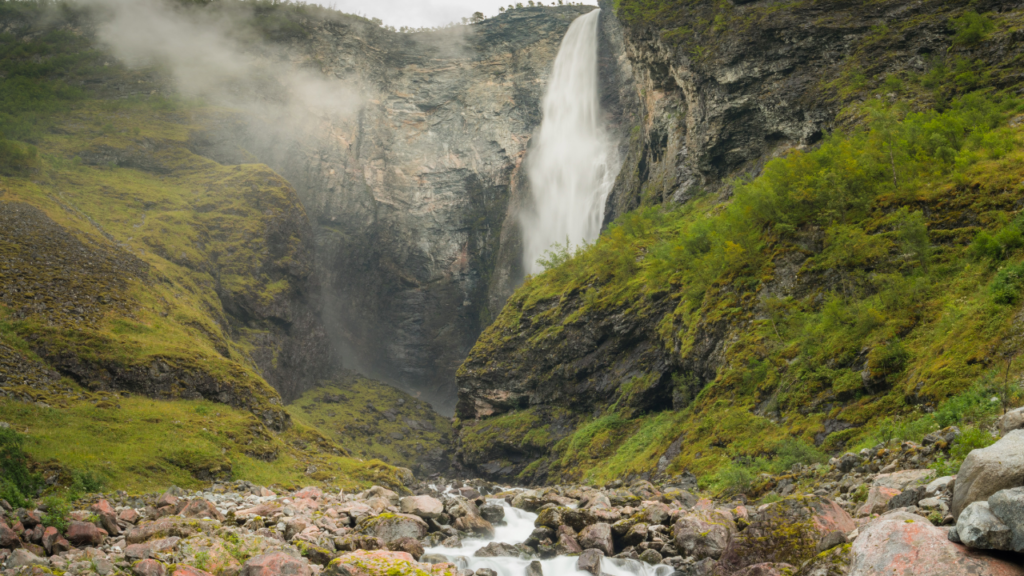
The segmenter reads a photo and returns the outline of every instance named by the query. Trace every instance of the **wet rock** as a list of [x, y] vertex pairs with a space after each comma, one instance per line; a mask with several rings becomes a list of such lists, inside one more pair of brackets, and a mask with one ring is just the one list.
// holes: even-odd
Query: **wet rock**
[[541, 563], [535, 560], [530, 562], [526, 569], [526, 576], [544, 576]]
[[958, 518], [961, 512], [972, 502], [985, 500], [1000, 490], [1018, 487], [1024, 485], [1024, 430], [1014, 430], [990, 446], [971, 451], [965, 459], [957, 475], [951, 505], [951, 511], [954, 518]]
[[473, 556], [482, 557], [517, 557], [519, 554], [519, 550], [514, 546], [510, 544], [499, 542], [491, 542], [486, 545], [475, 552]]
[[972, 551], [968, 548], [949, 541], [946, 530], [933, 526], [926, 518], [901, 511], [894, 511], [875, 520], [860, 529], [860, 533], [851, 546], [850, 576], [890, 576], [894, 574], [926, 574], [930, 576], [961, 576], [967, 574], [978, 576], [1024, 576], [1024, 568], [993, 557]]
[[470, 533], [485, 538], [493, 538], [494, 534], [494, 528], [492, 524], [480, 516], [471, 514], [468, 514], [457, 519], [453, 525], [457, 530]]
[[639, 560], [651, 565], [656, 565], [661, 563], [663, 558], [661, 554], [656, 550], [652, 549], [648, 549], [639, 554]]
[[648, 537], [648, 525], [643, 523], [637, 523], [631, 527], [627, 533], [622, 538], [622, 544], [625, 546], [635, 546], [640, 543], [646, 541]]
[[601, 550], [606, 556], [610, 556], [614, 554], [614, 549], [612, 537], [611, 526], [605, 523], [599, 523], [584, 527], [579, 534], [578, 541], [580, 546], [585, 549], [594, 548]]
[[415, 515], [424, 518], [435, 518], [444, 512], [443, 502], [427, 495], [405, 497], [400, 500], [400, 509], [402, 513]]
[[963, 544], [973, 548], [1001, 550], [1009, 550], [1012, 534], [1009, 528], [990, 511], [988, 502], [978, 501], [972, 503], [965, 508], [957, 520], [956, 528], [960, 540]]
[[605, 553], [597, 549], [592, 548], [585, 551], [578, 557], [576, 566], [577, 570], [588, 572], [597, 576], [601, 576], [601, 563]]
[[479, 508], [481, 517], [493, 524], [495, 524], [503, 521], [505, 514], [504, 507], [498, 504], [492, 502], [484, 505]]
[[991, 513], [1007, 526], [1011, 532], [1012, 536], [1009, 548], [1017, 552], [1024, 552], [1024, 487], [998, 491], [992, 495], [987, 501]]

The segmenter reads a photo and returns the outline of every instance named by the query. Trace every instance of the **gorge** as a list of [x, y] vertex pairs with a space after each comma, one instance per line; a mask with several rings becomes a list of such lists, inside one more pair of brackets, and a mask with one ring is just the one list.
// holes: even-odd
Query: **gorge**
[[265, 0], [18, 0], [0, 3], [0, 505], [0, 559], [6, 576], [57, 574], [160, 576], [419, 574], [879, 575], [902, 569], [901, 554], [930, 550], [928, 573], [1019, 574], [1019, 466], [1022, 390], [1024, 206], [1024, 10], [1006, 0], [746, 1], [601, 0], [598, 5], [517, 5], [455, 25], [410, 31], [311, 4]]

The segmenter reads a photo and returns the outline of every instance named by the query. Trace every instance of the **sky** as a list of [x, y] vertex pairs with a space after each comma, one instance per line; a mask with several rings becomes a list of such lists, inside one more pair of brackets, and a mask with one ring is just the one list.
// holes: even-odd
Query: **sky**
[[[402, 26], [425, 27], [442, 25], [468, 17], [478, 10], [488, 17], [498, 15], [498, 7], [516, 3], [509, 0], [327, 0], [313, 0], [312, 3], [329, 6], [348, 13], [356, 13], [368, 17], [380, 18], [386, 24], [398, 28]], [[552, 0], [547, 0], [543, 3], [547, 5], [553, 4]], [[596, 0], [583, 2], [589, 4], [596, 4]], [[520, 0], [525, 5], [527, 0]]]

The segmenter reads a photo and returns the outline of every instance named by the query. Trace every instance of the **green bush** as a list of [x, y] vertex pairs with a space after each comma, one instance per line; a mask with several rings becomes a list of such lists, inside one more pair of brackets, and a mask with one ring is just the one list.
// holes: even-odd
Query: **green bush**
[[10, 176], [19, 174], [37, 169], [40, 165], [38, 151], [35, 146], [20, 143], [4, 139], [0, 135], [0, 173]]
[[973, 11], [969, 11], [960, 17], [951, 19], [948, 27], [955, 32], [954, 37], [954, 43], [965, 46], [971, 46], [977, 44], [986, 38], [995, 28], [995, 24], [989, 17], [977, 13]]
[[1020, 299], [1022, 290], [1024, 290], [1024, 262], [1008, 265], [999, 271], [991, 283], [991, 294], [995, 303], [1005, 305], [1015, 305]]
[[47, 509], [45, 514], [41, 517], [44, 525], [51, 526], [58, 529], [62, 533], [66, 532], [69, 525], [68, 516], [71, 510], [71, 505], [66, 498], [56, 495], [51, 495], [44, 498], [44, 503]]
[[10, 428], [0, 428], [0, 498], [7, 500], [13, 507], [25, 507], [29, 505], [29, 498], [34, 496], [40, 482], [38, 476], [30, 472], [28, 468], [28, 458], [23, 449], [24, 437]]
[[787, 438], [779, 443], [775, 449], [775, 456], [771, 465], [772, 472], [777, 474], [791, 469], [796, 463], [807, 465], [828, 462], [828, 456], [816, 448], [799, 439], [793, 438]]

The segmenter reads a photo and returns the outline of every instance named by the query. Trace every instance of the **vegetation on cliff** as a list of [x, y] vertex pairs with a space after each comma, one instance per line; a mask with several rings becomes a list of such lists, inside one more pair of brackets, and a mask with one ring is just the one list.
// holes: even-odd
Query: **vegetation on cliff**
[[[572, 412], [572, 425], [541, 447], [526, 443], [476, 456], [485, 460], [529, 455], [523, 462], [491, 467], [524, 480], [610, 480], [625, 475], [693, 471], [708, 485], [724, 487], [763, 471], [779, 472], [791, 463], [820, 461], [826, 454], [899, 438], [917, 440], [941, 426], [987, 424], [993, 415], [1020, 402], [1020, 310], [1024, 221], [1018, 215], [1024, 187], [1024, 105], [1008, 87], [1004, 53], [997, 65], [968, 58], [990, 35], [1014, 35], [1021, 13], [985, 14], [963, 10], [947, 16], [952, 56], [934, 58], [924, 71], [868, 76], [863, 72], [881, 64], [849, 59], [844, 74], [823, 88], [849, 101], [837, 118], [840, 129], [810, 149], [794, 149], [768, 163], [758, 176], [730, 179], [731, 198], [705, 193], [681, 205], [647, 206], [618, 218], [596, 243], [573, 252], [557, 246], [546, 259], [547, 271], [526, 281], [478, 343], [460, 372], [463, 454], [470, 454], [480, 435], [504, 426], [513, 431], [528, 404], [555, 405]], [[596, 363], [582, 333], [586, 325], [608, 317], [632, 320], [668, 361], [635, 362], [616, 382], [600, 381], [566, 396], [547, 397], [542, 390]], [[665, 28], [665, 11], [713, 10], [710, 3], [622, 2], [617, 13], [628, 23]], [[510, 363], [542, 358], [515, 376], [530, 389], [499, 397], [500, 374]], [[696, 18], [691, 26], [716, 25]], [[482, 413], [471, 402], [487, 404]]]

